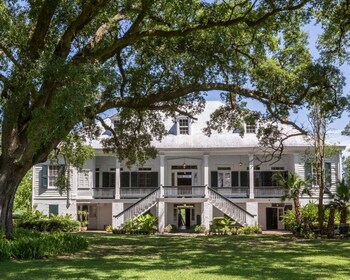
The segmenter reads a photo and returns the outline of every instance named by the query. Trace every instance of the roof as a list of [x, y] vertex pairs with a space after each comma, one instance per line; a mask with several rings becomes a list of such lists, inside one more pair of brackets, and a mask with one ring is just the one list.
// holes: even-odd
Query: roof
[[[258, 140], [255, 134], [247, 133], [242, 137], [237, 133], [233, 133], [232, 131], [225, 131], [221, 133], [213, 131], [210, 137], [205, 135], [202, 130], [207, 126], [206, 122], [210, 120], [210, 114], [224, 104], [219, 101], [207, 101], [205, 108], [202, 113], [196, 116], [197, 120], [193, 120], [191, 124], [191, 135], [176, 135], [170, 133], [162, 139], [162, 141], [153, 140], [152, 144], [159, 150], [166, 149], [172, 149], [176, 150], [181, 149], [208, 149], [247, 148], [249, 149], [258, 147]], [[301, 136], [295, 136], [297, 137], [292, 137], [285, 141], [284, 146], [287, 148], [295, 148], [299, 149], [308, 147], [311, 145]], [[174, 119], [168, 118], [165, 122], [166, 130], [172, 132], [174, 129]], [[98, 149], [102, 148], [100, 141], [93, 140], [91, 143], [94, 148]], [[283, 126], [283, 129], [286, 133], [290, 133], [294, 130], [287, 126]], [[102, 134], [101, 138], [109, 137], [110, 133], [106, 132]], [[110, 117], [105, 120], [107, 124], [111, 123]], [[115, 118], [114, 114], [111, 118]]]

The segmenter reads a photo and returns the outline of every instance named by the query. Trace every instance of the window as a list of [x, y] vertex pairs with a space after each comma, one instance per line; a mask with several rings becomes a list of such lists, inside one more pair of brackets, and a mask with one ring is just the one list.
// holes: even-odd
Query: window
[[234, 171], [230, 172], [216, 171], [211, 171], [211, 187], [215, 187], [213, 188], [220, 187], [248, 187], [249, 185], [249, 172], [245, 171]]
[[246, 133], [256, 133], [256, 125], [254, 124], [246, 124]]
[[107, 188], [115, 188], [115, 180], [116, 176], [115, 172], [103, 172], [102, 175], [102, 187]]
[[131, 172], [131, 187], [134, 188], [154, 188], [159, 186], [158, 183], [158, 172]]
[[59, 213], [59, 205], [57, 204], [50, 204], [49, 207], [49, 216], [51, 217], [53, 215], [58, 215]]
[[231, 174], [230, 170], [229, 172], [222, 171], [218, 171], [218, 187], [231, 187]]
[[138, 175], [138, 184], [140, 188], [147, 187], [152, 187], [152, 173], [148, 172], [139, 172]]
[[188, 136], [189, 132], [189, 122], [188, 118], [181, 118], [177, 120], [179, 121], [178, 122], [179, 134], [187, 134]]
[[115, 128], [119, 126], [121, 122], [120, 119], [115, 119], [114, 118], [113, 123], [114, 128]]
[[[274, 174], [279, 173], [279, 172], [265, 171], [257, 171], [259, 172], [254, 172], [254, 185], [257, 187], [276, 187], [277, 185], [275, 181], [273, 178]], [[284, 171], [285, 172], [280, 172], [284, 177], [285, 175], [286, 177], [288, 172]]]
[[82, 170], [82, 171], [78, 173], [78, 187], [81, 188], [86, 188], [90, 187], [90, 171], [88, 170]]
[[55, 187], [58, 177], [63, 175], [64, 170], [64, 166], [62, 165], [49, 165], [48, 168], [48, 177], [49, 187]]

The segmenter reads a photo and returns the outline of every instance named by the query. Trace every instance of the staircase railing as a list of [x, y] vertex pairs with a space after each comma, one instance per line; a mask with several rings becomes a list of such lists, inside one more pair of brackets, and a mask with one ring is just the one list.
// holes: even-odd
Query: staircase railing
[[254, 215], [253, 215], [236, 204], [222, 195], [216, 191], [209, 187], [208, 188], [208, 201], [217, 208], [228, 216], [233, 219], [238, 223], [242, 225], [247, 225], [247, 217], [254, 218]]
[[125, 221], [139, 216], [146, 212], [156, 204], [158, 199], [160, 196], [160, 187], [159, 187], [146, 196], [130, 206], [118, 214], [113, 217], [117, 219], [124, 217], [123, 221]]

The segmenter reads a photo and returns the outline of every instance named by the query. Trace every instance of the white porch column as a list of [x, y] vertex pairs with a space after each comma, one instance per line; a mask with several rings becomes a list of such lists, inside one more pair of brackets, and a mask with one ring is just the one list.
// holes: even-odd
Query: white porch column
[[249, 157], [249, 197], [250, 199], [254, 199], [254, 155], [250, 154]]
[[255, 216], [251, 217], [247, 215], [247, 218], [246, 223], [249, 225], [257, 225], [258, 223], [258, 202], [247, 202], [246, 205], [246, 211]]
[[208, 194], [208, 190], [207, 188], [209, 185], [209, 155], [203, 155], [203, 163], [204, 161], [203, 168], [203, 183], [205, 186], [205, 196], [209, 195]]
[[120, 163], [118, 159], [116, 159], [115, 177], [115, 199], [120, 199]]
[[120, 213], [124, 210], [124, 206], [123, 203], [119, 202], [115, 203], [112, 203], [112, 226], [113, 228], [117, 228], [121, 227], [124, 222], [124, 217], [122, 216], [118, 218], [115, 218], [114, 216]]
[[166, 215], [165, 202], [161, 201], [159, 201], [157, 205], [158, 207], [157, 211], [158, 213], [158, 230], [159, 232], [163, 232], [165, 225], [165, 217]]
[[160, 197], [164, 197], [164, 191], [163, 187], [165, 183], [165, 170], [164, 172], [165, 164], [165, 155], [159, 155], [160, 159], [160, 168], [159, 172], [160, 186]]
[[211, 221], [213, 220], [213, 208], [212, 204], [208, 201], [204, 201], [202, 205], [202, 212], [203, 216], [202, 223], [206, 228], [207, 229], [209, 229]]

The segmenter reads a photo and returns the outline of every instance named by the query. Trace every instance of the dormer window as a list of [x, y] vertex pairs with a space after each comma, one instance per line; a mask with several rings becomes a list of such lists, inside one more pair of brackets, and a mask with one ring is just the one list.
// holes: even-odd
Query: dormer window
[[116, 128], [119, 124], [120, 126], [120, 119], [115, 119], [114, 118], [113, 123], [114, 128]]
[[253, 123], [249, 123], [251, 124], [246, 124], [246, 133], [256, 133], [256, 125]]
[[190, 122], [189, 118], [185, 117], [178, 117], [177, 120], [177, 129], [178, 133], [176, 134], [183, 135], [189, 135], [191, 131], [190, 130]]

